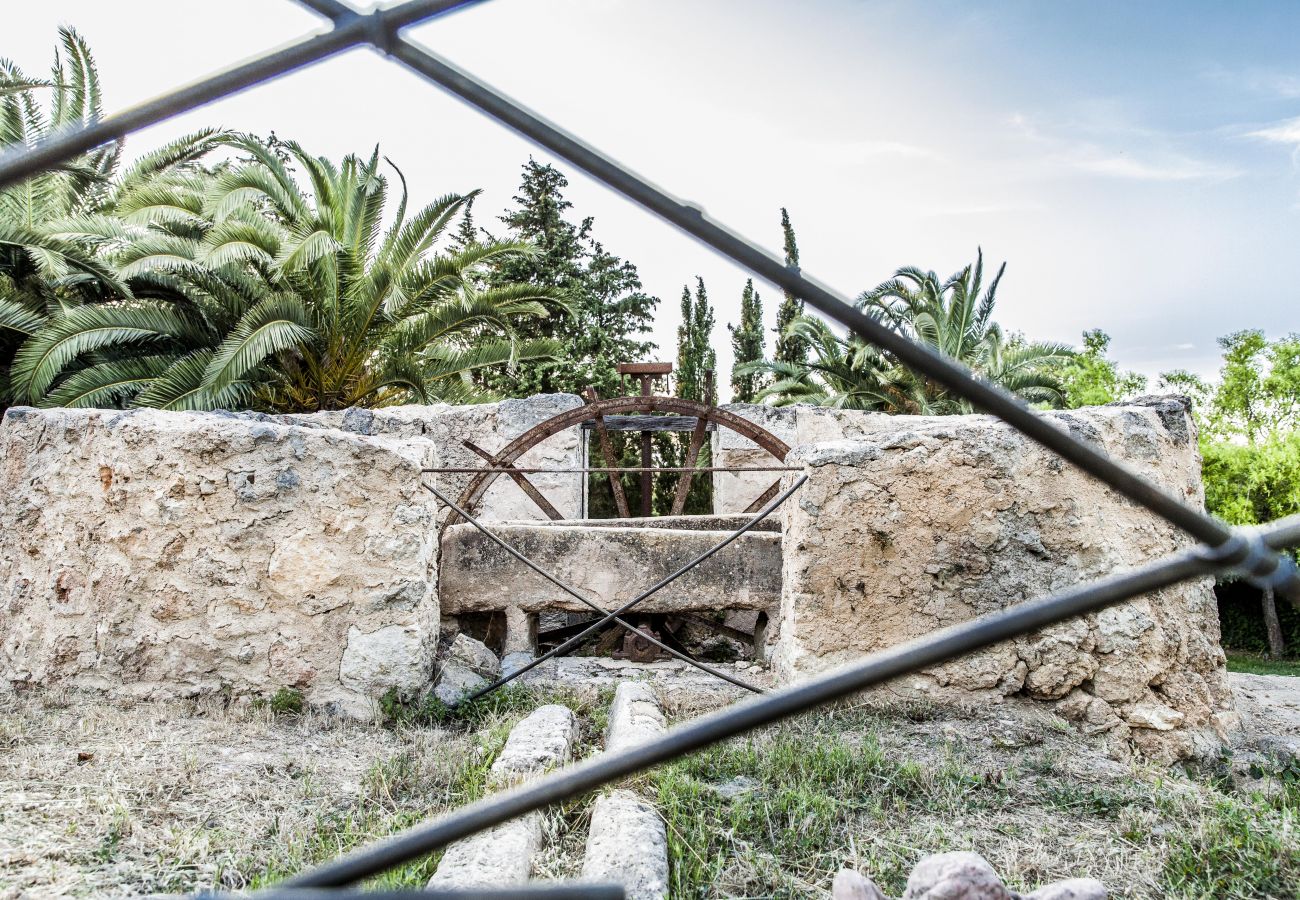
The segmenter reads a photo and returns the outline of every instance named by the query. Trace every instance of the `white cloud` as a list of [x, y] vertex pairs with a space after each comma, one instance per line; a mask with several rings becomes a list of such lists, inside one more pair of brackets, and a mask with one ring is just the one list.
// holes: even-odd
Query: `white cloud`
[[1283, 144], [1300, 148], [1300, 117], [1280, 121], [1268, 127], [1249, 132], [1245, 136], [1269, 142]]
[[[1056, 134], [1043, 130], [1022, 114], [1014, 114], [1009, 121], [1011, 126], [1029, 141], [1045, 149], [1040, 158], [1052, 168], [1065, 168], [1103, 177], [1152, 182], [1223, 181], [1240, 176], [1241, 170], [1232, 166], [1191, 156], [1174, 149], [1178, 137], [1116, 122], [1106, 123], [1105, 132], [1124, 144], [1124, 149], [1116, 149], [1114, 140], [1106, 142], [1067, 134], [1068, 129], [1064, 127]], [[1099, 127], [1095, 123], [1082, 131], [1095, 133]]]

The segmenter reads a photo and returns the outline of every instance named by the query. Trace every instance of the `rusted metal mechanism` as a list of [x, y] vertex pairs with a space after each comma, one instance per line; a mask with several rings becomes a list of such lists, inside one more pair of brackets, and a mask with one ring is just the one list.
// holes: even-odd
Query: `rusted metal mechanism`
[[[694, 475], [706, 471], [753, 471], [753, 467], [698, 467], [699, 456], [708, 432], [724, 427], [739, 433], [783, 463], [790, 448], [772, 433], [745, 418], [701, 402], [653, 394], [601, 399], [589, 388], [584, 406], [563, 412], [532, 427], [493, 455], [466, 441], [466, 446], [485, 460], [485, 468], [476, 473], [458, 499], [458, 506], [473, 514], [489, 488], [501, 474], [509, 475], [552, 521], [563, 518], [515, 464], [527, 452], [554, 435], [576, 426], [596, 433], [619, 517], [630, 518], [631, 514], [620, 476], [626, 470], [618, 466], [609, 432], [634, 431], [642, 432], [642, 492], [642, 515], [651, 514], [644, 504], [651, 493], [647, 486], [655, 471], [673, 471], [653, 467], [646, 453], [646, 443], [654, 431], [691, 432], [691, 439], [678, 483], [671, 514], [681, 515]], [[671, 367], [670, 363], [642, 363], [620, 365], [620, 372], [642, 379], [643, 389], [652, 389], [652, 380], [667, 372], [639, 372], [636, 367]], [[753, 514], [777, 494], [780, 483], [779, 476], [744, 512]], [[443, 528], [465, 520], [454, 511], [445, 521]]]
[[[622, 478], [623, 473], [638, 473], [640, 480], [640, 516], [650, 517], [654, 474], [671, 471], [680, 473], [669, 515], [683, 514], [694, 476], [708, 472], [753, 471], [762, 467], [698, 466], [708, 432], [724, 426], [742, 435], [784, 462], [789, 446], [761, 426], [719, 409], [716, 405], [655, 394], [656, 388], [673, 372], [671, 362], [622, 363], [616, 368], [626, 389], [627, 379], [636, 379], [640, 394], [601, 400], [593, 387], [585, 392], [587, 404], [537, 424], [494, 455], [468, 440], [461, 443], [485, 461], [484, 468], [433, 469], [429, 472], [474, 472], [474, 476], [455, 505], [469, 516], [453, 509], [442, 527], [471, 519], [479, 502], [497, 476], [508, 475], [552, 522], [564, 517], [528, 478], [529, 473], [570, 471], [577, 473], [602, 472], [608, 476], [618, 517], [632, 517]], [[637, 662], [658, 659], [668, 644], [680, 658], [692, 659], [681, 637], [687, 618], [650, 614], [636, 617], [634, 627], [626, 628], [619, 643], [617, 634], [609, 634], [600, 649]], [[553, 435], [575, 426], [595, 432], [605, 467], [593, 469], [525, 469], [515, 465], [516, 460]], [[683, 466], [677, 467], [653, 466], [653, 435], [658, 432], [690, 432]], [[615, 431], [640, 432], [640, 466], [619, 467], [610, 434]], [[539, 647], [558, 646], [589, 625], [590, 621], [546, 630], [537, 635]], [[744, 511], [751, 515], [776, 496], [780, 483], [780, 476]], [[738, 632], [710, 619], [698, 617], [688, 621], [734, 639]], [[712, 372], [708, 372], [706, 392], [711, 393]], [[788, 467], [774, 466], [772, 471], [789, 471]], [[752, 634], [745, 641], [753, 645]]]

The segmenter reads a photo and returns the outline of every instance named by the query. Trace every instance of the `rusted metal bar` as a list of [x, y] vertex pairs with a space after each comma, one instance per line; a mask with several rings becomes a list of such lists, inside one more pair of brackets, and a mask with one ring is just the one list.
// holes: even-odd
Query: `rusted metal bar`
[[[605, 427], [611, 432], [630, 431], [675, 432], [690, 432], [696, 427], [698, 417], [670, 415], [630, 415], [626, 416], [604, 416]], [[593, 430], [595, 426], [594, 422], [584, 422], [579, 426], [584, 430]], [[710, 423], [709, 430], [716, 430], [716, 426]]]
[[743, 512], [747, 514], [754, 512], [759, 509], [779, 492], [781, 482], [778, 480], [771, 485], [750, 504]]
[[[594, 414], [594, 419], [598, 435], [602, 456], [606, 464], [607, 469], [611, 470], [616, 467], [616, 460], [614, 456], [612, 445], [602, 414], [597, 410]], [[609, 470], [609, 479], [617, 513], [622, 518], [630, 518], [630, 512], [620, 475]], [[588, 388], [586, 393], [590, 404], [594, 406], [598, 401], [594, 388]]]
[[535, 504], [553, 521], [563, 520], [563, 516], [559, 512], [540, 491], [527, 478], [518, 468], [509, 463], [500, 464], [492, 454], [468, 440], [463, 440], [462, 444], [473, 452], [506, 472]]
[[697, 421], [697, 425], [692, 434], [688, 451], [684, 461], [686, 470], [679, 478], [670, 514], [674, 516], [681, 515], [685, 507], [695, 472], [695, 465], [706, 435], [707, 421], [702, 418]]

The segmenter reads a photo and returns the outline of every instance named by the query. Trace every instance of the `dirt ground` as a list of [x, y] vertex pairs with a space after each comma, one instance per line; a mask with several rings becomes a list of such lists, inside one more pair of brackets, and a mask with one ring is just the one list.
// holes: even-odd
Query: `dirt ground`
[[[23, 897], [120, 896], [253, 887], [477, 797], [477, 774], [487, 766], [513, 720], [508, 712], [470, 731], [414, 726], [364, 726], [312, 715], [286, 716], [246, 705], [232, 709], [215, 702], [112, 704], [83, 696], [48, 693], [0, 699], [0, 900]], [[1133, 761], [1117, 762], [1055, 718], [994, 715], [873, 721], [874, 736], [897, 773], [937, 771], [952, 761], [955, 745], [965, 771], [999, 768], [1013, 776], [1009, 752], [1055, 802], [1047, 831], [1031, 806], [1004, 805], [990, 828], [1024, 836], [1019, 850], [994, 865], [1024, 864], [1025, 847], [1038, 847], [1044, 871], [1058, 848], [1086, 846], [1089, 872], [1119, 887], [1114, 895], [1155, 896], [1150, 861], [1129, 834], [1134, 816], [1106, 807], [1151, 783], [1213, 807], [1223, 786], [1179, 772], [1157, 774]], [[1275, 676], [1233, 675], [1244, 721], [1271, 749], [1300, 744], [1300, 680]], [[899, 859], [925, 849], [930, 836], [961, 837], [965, 806], [937, 803], [932, 815], [913, 812]], [[581, 846], [581, 808], [552, 814], [552, 846], [544, 852], [546, 874], [569, 875]], [[827, 897], [817, 868], [785, 896]], [[432, 868], [431, 860], [398, 874], [394, 883], [420, 883]], [[1248, 790], [1266, 796], [1276, 773], [1262, 772]], [[865, 852], [866, 835], [851, 836], [843, 857]], [[1239, 750], [1243, 759], [1262, 759], [1256, 746]], [[1000, 777], [1000, 790], [1015, 792], [1014, 777]], [[599, 728], [599, 713], [587, 711], [591, 729]], [[954, 802], [966, 788], [953, 780]]]

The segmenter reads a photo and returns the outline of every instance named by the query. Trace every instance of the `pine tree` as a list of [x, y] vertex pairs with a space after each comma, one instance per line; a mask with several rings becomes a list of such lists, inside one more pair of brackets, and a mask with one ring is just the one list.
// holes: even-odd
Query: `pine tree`
[[734, 359], [731, 378], [733, 402], [753, 402], [757, 394], [763, 388], [763, 378], [758, 372], [741, 372], [741, 366], [763, 360], [765, 348], [765, 336], [762, 325], [762, 302], [759, 294], [754, 289], [753, 280], [749, 278], [743, 291], [739, 326], [727, 325], [731, 334]]
[[519, 192], [513, 199], [516, 206], [501, 217], [511, 239], [532, 243], [539, 251], [531, 257], [508, 260], [493, 273], [502, 282], [527, 282], [561, 289], [573, 307], [573, 315], [540, 320], [525, 338], [548, 337], [563, 342], [565, 357], [555, 362], [521, 365], [515, 372], [492, 376], [488, 386], [508, 396], [558, 392], [580, 393], [590, 384], [605, 398], [619, 394], [618, 363], [644, 359], [655, 345], [637, 337], [650, 333], [654, 309], [659, 299], [644, 293], [635, 265], [608, 252], [593, 236], [594, 220], [589, 216], [576, 225], [566, 216], [573, 205], [562, 195], [569, 182], [559, 170], [531, 159], [524, 166]]
[[[804, 302], [786, 290], [778, 312], [776, 326], [775, 360], [782, 363], [801, 364], [807, 360], [807, 344], [801, 337], [786, 334], [787, 327], [804, 312]], [[786, 208], [781, 208], [781, 220], [784, 242], [784, 258], [787, 267], [799, 269], [799, 255], [794, 232]]]
[[716, 402], [716, 385], [710, 384], [711, 374], [716, 368], [716, 351], [712, 345], [712, 334], [715, 324], [714, 311], [709, 304], [703, 279], [697, 276], [696, 293], [693, 299], [689, 287], [684, 286], [681, 301], [681, 323], [678, 329], [678, 348], [676, 368], [677, 395], [682, 398], [711, 404]]
[[476, 197], [472, 195], [465, 205], [462, 217], [452, 238], [453, 247], [458, 251], [475, 244], [481, 243], [473, 218], [473, 207]]

